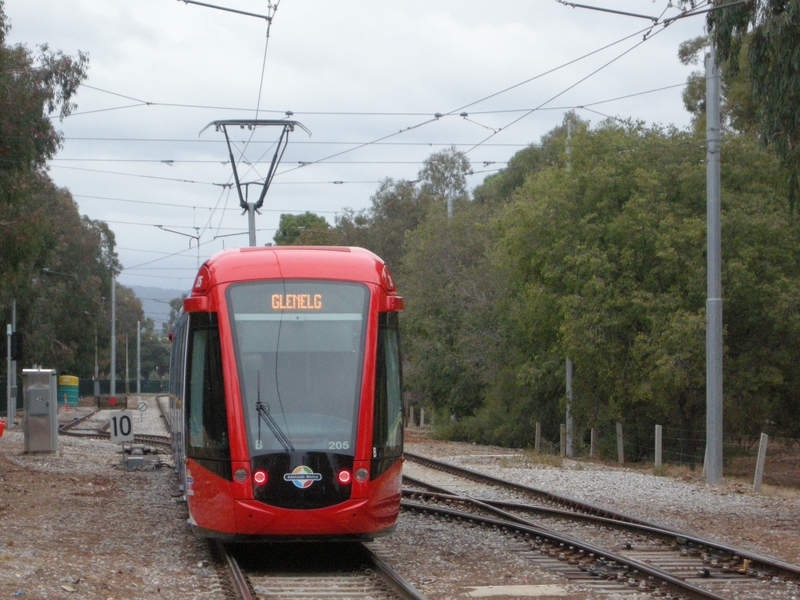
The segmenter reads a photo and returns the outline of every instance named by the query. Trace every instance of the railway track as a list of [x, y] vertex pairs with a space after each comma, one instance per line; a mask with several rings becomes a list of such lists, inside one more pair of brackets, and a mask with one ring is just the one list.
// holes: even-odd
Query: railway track
[[[88, 438], [99, 439], [110, 439], [109, 424], [108, 420], [104, 419], [98, 423], [97, 417], [102, 411], [98, 408], [86, 414], [60, 425], [58, 430], [60, 435], [65, 435]], [[171, 438], [167, 435], [143, 434], [135, 434], [133, 444], [156, 446], [162, 448], [171, 449]]]
[[281, 544], [270, 546], [226, 545], [219, 543], [217, 552], [229, 571], [231, 584], [236, 597], [245, 600], [259, 600], [289, 598], [296, 600], [318, 600], [327, 598], [377, 600], [427, 600], [420, 593], [371, 550], [362, 544]]
[[[718, 599], [727, 598], [762, 600], [796, 598], [800, 576], [800, 568], [780, 561], [616, 513], [594, 506], [408, 453], [404, 477], [404, 510], [422, 512], [458, 522], [477, 523], [512, 535], [527, 542], [531, 551], [525, 554], [536, 564], [544, 568], [557, 571], [570, 580], [586, 584], [608, 593], [625, 594], [649, 594], [686, 598]], [[504, 488], [510, 500], [481, 500], [479, 496], [492, 494], [490, 488]], [[455, 492], [443, 487], [445, 484], [463, 491]]]

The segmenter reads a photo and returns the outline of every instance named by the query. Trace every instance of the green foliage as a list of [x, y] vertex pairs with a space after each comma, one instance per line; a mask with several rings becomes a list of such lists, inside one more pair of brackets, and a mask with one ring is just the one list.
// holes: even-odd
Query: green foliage
[[162, 334], [166, 337], [173, 331], [183, 307], [183, 301], [189, 294], [183, 294], [178, 298], [174, 298], [169, 301], [170, 310], [168, 320], [162, 324]]
[[273, 239], [278, 246], [289, 245], [336, 245], [338, 236], [331, 229], [325, 218], [310, 212], [298, 215], [290, 214], [282, 214], [278, 228]]
[[[465, 163], [436, 153], [429, 158], [452, 168], [451, 198], [458, 198], [453, 218], [446, 217], [445, 194], [430, 182], [383, 181], [370, 210], [348, 214], [336, 223], [343, 236], [388, 257], [407, 305], [403, 317], [405, 377], [409, 394], [434, 410], [436, 432], [445, 438], [520, 447], [533, 446], [536, 422], [541, 423], [545, 445], [556, 446], [565, 410], [565, 361], [568, 356], [575, 366], [573, 411], [578, 449], [588, 444], [589, 428], [598, 428], [598, 452], [616, 458], [615, 423], [623, 423], [628, 460], [648, 457], [654, 424], [682, 431], [704, 430], [705, 411], [706, 189], [703, 85], [698, 78], [694, 97], [695, 127], [689, 131], [608, 121], [592, 128], [569, 113], [559, 127], [512, 158], [508, 168], [487, 179], [470, 200], [462, 195], [458, 175]], [[726, 123], [722, 149], [725, 424], [728, 431], [753, 435], [760, 430], [790, 436], [800, 435], [800, 372], [796, 350], [800, 341], [800, 231], [785, 202], [787, 188], [777, 156], [757, 144], [755, 132], [760, 107], [748, 98], [749, 68], [736, 53], [740, 68], [725, 66]], [[683, 61], [693, 62], [706, 42], [698, 38], [682, 48]], [[691, 439], [682, 450], [688, 455], [700, 456], [699, 440]], [[434, 168], [420, 171], [433, 179]]]
[[6, 39], [10, 26], [0, 3], [0, 105], [4, 107], [0, 125], [0, 176], [6, 180], [7, 172], [36, 167], [42, 168], [48, 159], [54, 155], [61, 141], [61, 136], [54, 128], [47, 115], [59, 111], [61, 119], [70, 114], [75, 106], [71, 99], [80, 84], [86, 77], [87, 56], [79, 51], [77, 59], [67, 56], [60, 52], [51, 52], [47, 45], [39, 47], [39, 55], [35, 58], [26, 47], [19, 45], [11, 47], [6, 45]]
[[407, 249], [407, 235], [419, 226], [436, 207], [444, 208], [451, 201], [457, 212], [469, 203], [469, 194], [466, 182], [466, 175], [469, 170], [469, 162], [464, 154], [453, 149], [434, 153], [425, 160], [416, 182], [400, 180], [385, 179], [372, 197], [372, 207], [363, 211], [346, 210], [344, 215], [337, 218], [336, 227], [344, 244], [364, 247], [374, 252], [384, 260], [393, 272], [400, 273]]
[[453, 147], [447, 150], [436, 152], [426, 159], [419, 175], [423, 192], [446, 202], [458, 202], [467, 200], [470, 194], [467, 186], [466, 175], [471, 172], [470, 162], [464, 153], [459, 151]]
[[398, 272], [405, 250], [407, 233], [416, 228], [423, 219], [432, 200], [427, 194], [419, 193], [413, 182], [385, 179], [371, 199], [372, 204], [369, 209], [357, 212], [348, 209], [343, 216], [337, 218], [336, 228], [347, 245], [364, 247], [374, 252], [384, 260], [393, 272]]
[[516, 153], [510, 160], [507, 167], [497, 173], [486, 178], [482, 184], [476, 188], [473, 195], [476, 202], [480, 204], [506, 202], [511, 199], [513, 192], [522, 186], [526, 177], [558, 162], [560, 155], [565, 151], [568, 123], [571, 123], [575, 130], [588, 128], [588, 123], [582, 120], [572, 111], [565, 115], [562, 125], [555, 128], [543, 137], [540, 144], [530, 146]]
[[9, 322], [12, 303], [16, 301], [18, 330], [25, 335], [24, 367], [37, 364], [81, 377], [90, 377], [93, 370], [96, 338], [99, 346], [98, 355], [108, 360], [109, 321], [108, 304], [104, 299], [110, 291], [111, 273], [119, 271], [113, 234], [106, 224], [79, 216], [77, 206], [67, 191], [56, 187], [43, 169], [59, 148], [61, 137], [49, 115], [68, 116], [75, 107], [72, 98], [86, 76], [87, 56], [81, 52], [75, 59], [41, 45], [36, 56], [23, 45], [9, 46], [5, 41], [10, 27], [0, 1], [0, 125], [0, 304], [3, 308], [5, 322]]
[[[749, 93], [754, 105], [753, 110], [762, 142], [774, 148], [788, 174], [788, 195], [790, 206], [794, 207], [800, 198], [800, 0], [755, 0], [749, 3], [711, 12], [709, 18], [709, 25], [715, 40], [721, 62], [726, 62], [734, 73], [744, 63], [749, 70], [747, 81]], [[747, 57], [746, 64], [739, 60], [744, 52]]]
[[408, 235], [408, 250], [398, 277], [402, 292], [408, 300], [405, 321], [404, 351], [409, 362], [405, 374], [412, 386], [428, 395], [436, 409], [462, 416], [471, 414], [480, 403], [488, 349], [499, 340], [496, 335], [486, 336], [495, 296], [494, 273], [488, 269], [484, 259], [486, 246], [495, 234], [490, 226], [491, 208], [467, 203], [448, 220], [443, 206], [437, 205], [419, 227]]

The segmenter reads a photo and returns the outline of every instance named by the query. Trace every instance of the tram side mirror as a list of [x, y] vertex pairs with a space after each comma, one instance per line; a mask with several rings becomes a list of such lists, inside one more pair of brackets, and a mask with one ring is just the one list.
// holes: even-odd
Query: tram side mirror
[[389, 312], [400, 311], [404, 311], [404, 298], [397, 296], [386, 296], [385, 310]]
[[209, 300], [207, 296], [191, 296], [184, 299], [183, 304], [184, 308], [184, 312], [188, 313], [193, 312], [209, 312]]

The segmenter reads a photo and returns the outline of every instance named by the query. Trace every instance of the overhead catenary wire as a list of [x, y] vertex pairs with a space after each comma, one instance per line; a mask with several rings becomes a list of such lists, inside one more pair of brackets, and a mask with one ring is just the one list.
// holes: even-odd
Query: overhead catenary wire
[[[352, 164], [356, 165], [377, 164], [415, 164], [415, 161], [338, 161], [326, 157], [312, 161], [302, 161], [301, 165], [299, 160], [297, 168], [301, 168], [324, 161], [330, 164]], [[223, 204], [222, 208], [215, 207], [215, 208], [202, 207], [202, 210], [219, 211], [215, 213], [214, 224], [221, 223], [231, 210], [230, 208], [224, 205], [224, 198], [230, 194], [231, 188], [222, 187], [218, 195], [220, 200], [220, 204]], [[411, 146], [411, 145], [432, 147], [435, 143], [415, 142], [405, 142], [383, 138], [383, 142], [374, 140], [363, 143], [361, 147], [385, 144], [383, 145]], [[205, 182], [190, 178], [184, 179], [155, 177], [155, 179], [175, 181], [177, 183], [185, 183], [185, 182], [197, 184], [226, 185], [213, 182]], [[320, 184], [322, 183], [340, 185], [343, 183], [354, 183], [351, 181], [347, 181], [345, 177], [341, 179], [329, 180], [322, 182], [302, 182], [303, 185]], [[526, 147], [532, 144], [500, 144], [493, 141], [487, 142], [482, 142], [481, 146], [489, 147], [493, 146], [516, 147]], [[505, 109], [502, 111], [471, 111], [471, 115], [486, 114], [496, 114], [512, 110], [516, 110], [524, 115], [527, 111], [524, 109]], [[266, 109], [261, 108], [261, 86], [259, 89], [259, 100], [255, 110], [267, 113]], [[432, 123], [441, 119], [442, 117], [438, 119], [428, 119], [423, 123], [411, 126], [416, 128], [428, 123]], [[350, 152], [357, 150], [359, 146], [354, 146], [351, 144], [345, 147]], [[262, 84], [264, 78], [266, 62], [262, 60]], [[541, 107], [537, 110], [555, 110], [560, 109], [555, 107]], [[593, 105], [589, 103], [574, 106], [574, 108], [583, 108]], [[407, 127], [405, 130], [401, 130], [396, 133], [392, 133], [391, 137], [398, 135], [409, 129]], [[348, 143], [335, 141], [330, 144], [344, 145]], [[296, 185], [300, 183], [282, 182], [275, 181], [277, 183]], [[377, 183], [379, 182], [364, 181], [360, 183]], [[268, 44], [265, 44], [265, 55], [266, 57]], [[189, 163], [191, 161], [176, 161], [176, 164], [183, 162]], [[138, 98], [129, 97], [131, 100], [138, 101]], [[258, 161], [251, 161], [251, 164], [258, 164]], [[128, 172], [120, 175], [131, 176]], [[469, 146], [465, 144], [459, 147], [465, 148]], [[217, 161], [209, 161], [209, 165]], [[411, 116], [414, 113], [404, 113]], [[444, 147], [451, 144], [441, 144]], [[457, 115], [442, 115], [445, 116], [459, 116]], [[273, 212], [290, 212], [288, 211], [276, 211]], [[145, 177], [153, 177], [148, 175], [142, 175]], [[249, 143], [262, 143], [253, 141]], [[296, 114], [302, 114], [300, 110]], [[421, 115], [425, 115], [425, 113], [417, 113]], [[511, 124], [505, 126], [506, 128], [511, 126]], [[280, 174], [285, 173], [281, 169]], [[224, 228], [217, 231], [224, 231]], [[609, 102], [612, 100], [606, 100], [605, 102]], [[501, 161], [491, 161], [495, 163]], [[485, 171], [475, 171], [479, 173]], [[146, 102], [145, 105], [151, 105]], [[592, 111], [600, 114], [598, 111]], [[311, 141], [312, 144], [317, 142]], [[157, 205], [157, 202], [152, 205]], [[467, 106], [473, 106], [472, 104]], [[328, 114], [334, 114], [333, 112]], [[198, 164], [201, 164], [198, 160]], [[524, 83], [518, 84], [523, 85]]]
[[[507, 125], [499, 130], [491, 134], [486, 138], [465, 152], [468, 153], [479, 147], [486, 141], [497, 135], [502, 131], [516, 124], [538, 110], [595, 75], [643, 44], [653, 36], [645, 35], [642, 40], [594, 70], [574, 83], [550, 98], [537, 107], [525, 113], [512, 121]], [[642, 31], [648, 30], [652, 31], [652, 27]]]

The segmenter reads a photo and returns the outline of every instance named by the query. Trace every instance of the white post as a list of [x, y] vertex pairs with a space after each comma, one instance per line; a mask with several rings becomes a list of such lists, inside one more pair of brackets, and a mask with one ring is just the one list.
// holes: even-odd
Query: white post
[[761, 488], [766, 454], [769, 436], [766, 434], [762, 433], [760, 437], [760, 441], [755, 475], [753, 487], [753, 493], [761, 493]]
[[590, 431], [590, 458], [595, 458], [597, 453], [596, 449], [597, 441], [597, 431], [595, 427], [592, 427]]
[[129, 395], [129, 345], [128, 332], [125, 332], [125, 392], [126, 396]]
[[618, 461], [622, 465], [624, 462], [624, 452], [623, 435], [623, 431], [622, 424], [618, 422], [616, 425], [617, 439]]
[[537, 454], [540, 452], [541, 440], [541, 424], [538, 420], [535, 425], [535, 451]]
[[141, 400], [141, 326], [139, 321], [137, 321], [137, 356], [136, 379], [136, 384], [137, 402]]
[[[8, 377], [10, 387], [9, 394], [9, 403], [7, 406], [7, 419], [6, 428], [13, 428], [16, 417], [17, 385], [17, 361], [11, 359]], [[11, 333], [17, 332], [17, 309], [16, 300], [12, 300], [12, 312]], [[9, 358], [10, 356], [10, 347], [9, 349]]]
[[110, 356], [110, 397], [116, 397], [116, 311], [115, 307], [116, 303], [115, 278], [115, 275], [112, 268], [111, 277], [111, 323]]
[[421, 407], [420, 410], [420, 427], [423, 427], [425, 422], [425, 412], [424, 407]]
[[7, 324], [7, 399], [7, 427], [11, 421], [11, 407], [12, 403], [11, 380], [12, 365], [11, 356], [12, 352], [11, 345], [12, 333], [12, 328], [11, 324]]
[[655, 425], [655, 467], [660, 467], [662, 464], [662, 425]]
[[574, 453], [573, 449], [574, 421], [572, 413], [573, 397], [573, 365], [571, 360], [567, 357], [566, 362], [566, 417], [565, 434], [566, 438], [565, 453], [567, 457], [573, 457]]

